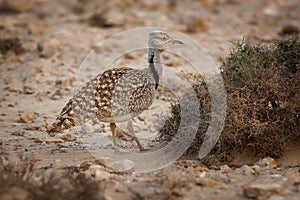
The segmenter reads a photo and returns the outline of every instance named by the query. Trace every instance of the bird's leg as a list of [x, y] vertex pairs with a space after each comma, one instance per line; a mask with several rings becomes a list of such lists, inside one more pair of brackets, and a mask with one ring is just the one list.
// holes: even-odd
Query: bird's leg
[[143, 148], [143, 147], [137, 137], [135, 136], [132, 123], [132, 120], [129, 120], [127, 126], [129, 133], [130, 137], [132, 137], [138, 146], [138, 147], [140, 151], [144, 151], [147, 149]]
[[114, 123], [110, 123], [110, 128], [112, 133], [114, 148], [117, 153], [119, 151], [118, 146], [118, 144], [116, 140], [116, 124]]

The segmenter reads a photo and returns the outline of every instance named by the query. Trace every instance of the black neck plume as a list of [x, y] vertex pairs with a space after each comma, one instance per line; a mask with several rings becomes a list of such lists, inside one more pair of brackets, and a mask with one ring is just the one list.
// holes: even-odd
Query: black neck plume
[[149, 60], [149, 66], [154, 78], [155, 82], [155, 89], [157, 89], [159, 84], [159, 75], [154, 65], [154, 54], [151, 54]]

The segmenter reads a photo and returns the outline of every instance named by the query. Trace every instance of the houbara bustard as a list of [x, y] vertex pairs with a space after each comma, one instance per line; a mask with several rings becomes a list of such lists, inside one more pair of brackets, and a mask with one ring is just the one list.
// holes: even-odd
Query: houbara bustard
[[174, 39], [166, 33], [161, 31], [154, 31], [150, 33], [148, 43], [149, 47], [148, 54], [148, 67], [142, 70], [124, 67], [111, 69], [105, 71], [86, 83], [68, 102], [52, 125], [47, 131], [50, 136], [53, 136], [62, 131], [83, 124], [88, 121], [92, 121], [94, 123], [105, 122], [109, 122], [115, 150], [118, 151], [118, 147], [116, 139], [116, 123], [128, 121], [128, 134], [136, 143], [140, 151], [145, 150], [138, 139], [133, 132], [132, 119], [140, 114], [145, 110], [153, 103], [156, 89], [157, 90], [162, 72], [162, 66], [160, 60], [160, 55], [164, 50], [177, 44], [183, 44], [182, 42]]

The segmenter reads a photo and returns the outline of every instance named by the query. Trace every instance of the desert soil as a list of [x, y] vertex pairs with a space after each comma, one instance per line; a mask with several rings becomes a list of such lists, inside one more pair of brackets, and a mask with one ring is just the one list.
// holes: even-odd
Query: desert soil
[[[81, 64], [91, 50], [100, 42], [114, 34], [137, 27], [155, 26], [180, 31], [201, 44], [217, 65], [225, 58], [232, 46], [231, 41], [239, 40], [246, 36], [253, 42], [270, 42], [278, 37], [285, 26], [290, 25], [299, 26], [300, 14], [300, 5], [298, 0], [263, 0], [244, 1], [238, 0], [169, 1], [125, 1], [120, 4], [115, 1], [53, 1], [35, 0], [31, 1], [21, 0], [1, 1], [0, 13], [0, 40], [16, 38], [20, 40], [11, 40], [13, 48], [1, 46], [0, 66], [0, 129], [1, 151], [9, 152], [13, 156], [19, 153], [36, 157], [39, 171], [60, 171], [66, 168], [79, 167], [85, 162], [94, 159], [84, 145], [80, 137], [73, 132], [53, 138], [48, 137], [45, 128], [54, 121], [61, 109], [72, 95], [76, 84], [81, 84], [105, 69], [100, 59], [98, 68], [92, 67], [79, 70]], [[267, 158], [261, 161], [240, 157], [234, 166], [205, 166], [197, 159], [187, 160], [183, 158], [163, 169], [155, 172], [142, 174], [132, 171], [121, 174], [116, 171], [104, 171], [105, 175], [93, 176], [100, 181], [113, 181], [105, 190], [105, 198], [110, 199], [239, 199], [255, 198], [260, 199], [300, 199], [300, 170], [299, 147], [291, 147], [290, 151], [277, 161]], [[124, 66], [145, 65], [146, 53], [137, 51], [117, 61], [117, 65]], [[135, 129], [145, 133], [158, 130], [150, 125], [146, 114], [135, 120]], [[161, 105], [168, 111], [168, 93], [162, 90], [158, 98], [159, 102], [151, 108], [151, 113], [158, 111], [157, 105]], [[169, 67], [181, 69], [183, 62], [166, 54], [164, 57]], [[115, 46], [107, 46], [98, 52], [107, 60], [114, 59], [113, 54]], [[104, 123], [95, 131], [105, 133], [109, 140], [109, 125]], [[100, 13], [104, 16], [102, 20], [96, 22], [90, 19], [94, 13]], [[87, 134], [95, 132], [93, 126], [82, 127]], [[127, 43], [126, 38], [121, 38], [119, 43]], [[124, 148], [132, 143], [125, 141]]]

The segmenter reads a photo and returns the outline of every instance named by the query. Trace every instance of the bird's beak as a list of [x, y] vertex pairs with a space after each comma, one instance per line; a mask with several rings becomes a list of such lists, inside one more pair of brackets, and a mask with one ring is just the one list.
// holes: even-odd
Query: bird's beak
[[174, 40], [172, 43], [173, 43], [173, 45], [181, 44], [185, 44], [183, 42], [178, 40]]

